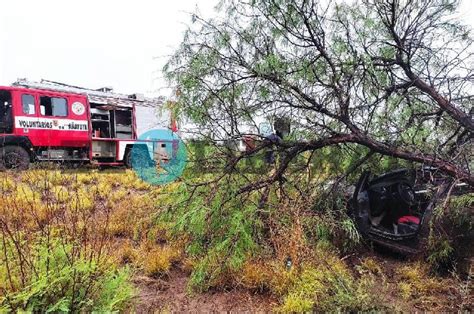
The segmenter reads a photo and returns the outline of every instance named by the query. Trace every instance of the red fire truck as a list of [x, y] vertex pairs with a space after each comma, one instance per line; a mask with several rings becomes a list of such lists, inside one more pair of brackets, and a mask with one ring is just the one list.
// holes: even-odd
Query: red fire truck
[[[137, 140], [137, 118], [136, 113], [138, 109], [146, 119], [150, 119], [150, 114], [163, 104], [163, 99], [150, 99], [138, 94], [128, 95], [113, 93], [110, 88], [94, 90], [48, 81], [32, 82], [25, 80], [19, 80], [10, 87], [0, 87], [0, 162], [3, 167], [9, 168], [26, 169], [33, 161], [54, 161], [89, 162], [97, 164], [114, 166], [123, 165], [130, 166], [131, 151], [134, 146], [140, 148], [149, 150], [149, 145]], [[166, 143], [154, 143], [153, 151], [166, 147]], [[172, 129], [176, 132], [176, 124], [172, 122]]]

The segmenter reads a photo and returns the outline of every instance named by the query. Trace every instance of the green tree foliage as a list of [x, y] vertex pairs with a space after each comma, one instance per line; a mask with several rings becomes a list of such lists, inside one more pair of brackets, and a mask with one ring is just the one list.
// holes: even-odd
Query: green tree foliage
[[[284, 156], [273, 175], [263, 179], [257, 187], [279, 180], [279, 176], [305, 152], [313, 152], [328, 146], [353, 144], [363, 146], [375, 153], [434, 166], [451, 176], [474, 184], [472, 174], [472, 136], [474, 129], [471, 109], [472, 41], [469, 29], [451, 17], [458, 5], [458, 0], [409, 1], [387, 0], [382, 1], [364, 0], [350, 2], [336, 1], [327, 2], [288, 0], [226, 0], [219, 5], [221, 17], [206, 21], [195, 15], [180, 47], [164, 69], [168, 79], [180, 89], [179, 110], [188, 122], [197, 124], [205, 131], [201, 136], [217, 144], [227, 139], [250, 133], [257, 135], [260, 121], [280, 116], [290, 116], [293, 134], [278, 145]], [[238, 163], [246, 158], [239, 157]]]
[[[453, 16], [460, 2], [455, 0], [358, 0], [354, 1], [278, 0], [223, 0], [218, 7], [220, 15], [208, 21], [195, 14], [181, 44], [164, 69], [167, 79], [180, 91], [176, 109], [186, 124], [198, 127], [197, 139], [207, 144], [194, 159], [205, 175], [188, 181], [188, 199], [178, 213], [180, 230], [189, 230], [191, 241], [187, 251], [199, 258], [191, 280], [194, 286], [208, 288], [219, 283], [223, 276], [242, 266], [254, 252], [280, 254], [280, 238], [301, 240], [284, 244], [291, 247], [325, 244], [349, 251], [359, 240], [359, 234], [346, 214], [348, 194], [341, 187], [356, 180], [364, 168], [379, 172], [400, 167], [434, 166], [450, 178], [474, 185], [473, 171], [472, 66], [474, 59], [471, 31]], [[288, 308], [304, 311], [314, 308], [315, 285], [322, 283], [306, 272], [309, 288], [295, 292], [288, 299]], [[291, 133], [278, 140], [265, 138], [261, 122], [273, 122], [283, 117], [291, 120]], [[352, 305], [342, 304], [341, 309], [369, 309], [361, 299]], [[252, 160], [263, 160], [269, 156], [275, 157], [275, 163], [261, 163], [252, 168]], [[239, 140], [251, 142], [238, 152], [235, 143]], [[300, 259], [295, 252], [283, 252], [294, 260]], [[330, 291], [337, 294], [343, 289], [336, 284]], [[349, 289], [349, 300], [355, 295], [356, 285]]]

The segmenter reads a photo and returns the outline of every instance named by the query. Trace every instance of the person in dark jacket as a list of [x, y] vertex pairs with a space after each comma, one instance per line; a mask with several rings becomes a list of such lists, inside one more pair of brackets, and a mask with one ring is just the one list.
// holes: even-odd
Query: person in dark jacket
[[[277, 130], [276, 132], [272, 133], [265, 137], [265, 140], [271, 142], [271, 144], [277, 144], [281, 143], [282, 139], [282, 133]], [[270, 164], [274, 164], [276, 161], [274, 145], [271, 145], [270, 149], [266, 151], [265, 156], [265, 161]]]

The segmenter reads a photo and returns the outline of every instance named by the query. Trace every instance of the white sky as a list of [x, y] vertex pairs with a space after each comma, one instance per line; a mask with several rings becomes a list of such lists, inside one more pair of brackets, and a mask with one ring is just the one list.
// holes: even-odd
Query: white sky
[[53, 0], [2, 0], [0, 8], [0, 85], [9, 85], [18, 78], [27, 78], [33, 80], [48, 79], [81, 86], [95, 88], [111, 85], [117, 92], [134, 93], [159, 93], [165, 85], [160, 72], [168, 57], [180, 43], [186, 26], [190, 19], [189, 13], [195, 11], [197, 6], [205, 16], [212, 14], [217, 0], [174, 0], [170, 1], [156, 0], [85, 0], [75, 1]]
[[[167, 58], [180, 43], [185, 29], [190, 20], [189, 13], [198, 9], [205, 16], [211, 16], [218, 0], [87, 0], [66, 1], [62, 0], [3, 0], [0, 7], [0, 85], [9, 85], [18, 78], [25, 78], [36, 80], [43, 78], [86, 87], [97, 88], [111, 85], [117, 92], [162, 94], [169, 96], [160, 71]], [[474, 0], [464, 0], [460, 11], [461, 17], [474, 27]]]

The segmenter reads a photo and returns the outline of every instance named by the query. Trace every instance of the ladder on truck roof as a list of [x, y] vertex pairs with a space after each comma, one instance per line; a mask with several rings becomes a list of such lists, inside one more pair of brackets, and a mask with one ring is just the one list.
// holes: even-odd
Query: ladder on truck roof
[[112, 89], [107, 87], [95, 90], [66, 84], [42, 79], [40, 82], [30, 81], [26, 79], [19, 79], [11, 85], [36, 89], [40, 89], [87, 95], [89, 102], [99, 104], [118, 106], [131, 107], [135, 105], [146, 107], [157, 107], [163, 104], [165, 101], [165, 97], [149, 98], [141, 94], [133, 94], [129, 95], [117, 93], [114, 93]]

